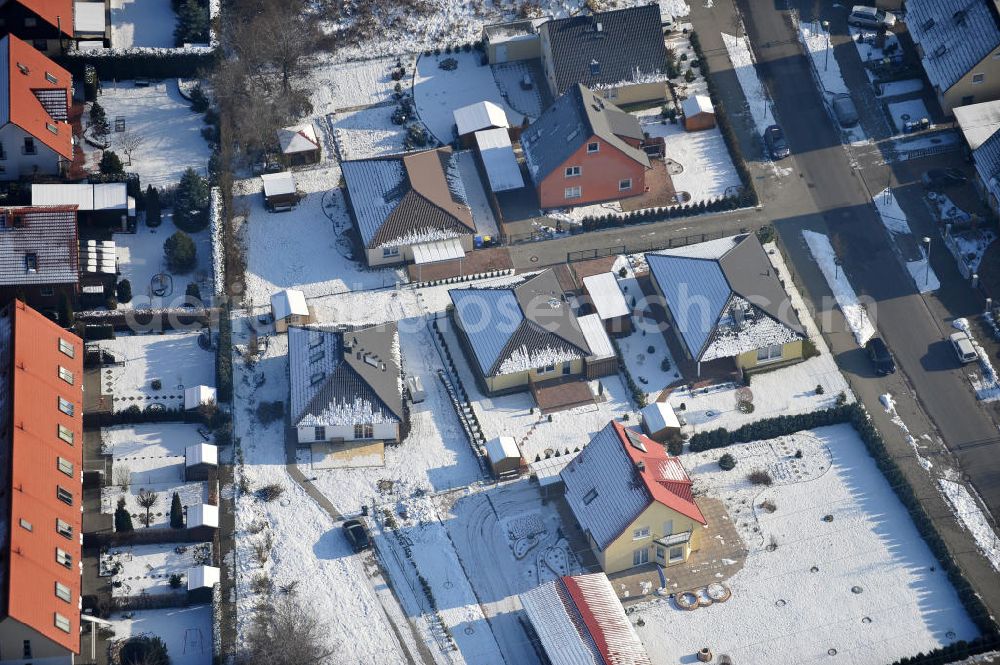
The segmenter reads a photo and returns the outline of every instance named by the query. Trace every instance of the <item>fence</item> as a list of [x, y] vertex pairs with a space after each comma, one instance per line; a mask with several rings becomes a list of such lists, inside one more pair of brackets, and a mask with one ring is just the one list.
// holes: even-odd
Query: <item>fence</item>
[[[703, 233], [667, 238], [659, 238], [651, 240], [629, 241], [624, 245], [573, 251], [567, 253], [567, 262], [572, 262], [618, 255], [628, 253], [639, 253], [672, 248], [719, 239], [728, 235], [735, 235], [730, 231], [718, 231], [710, 233]], [[739, 233], [749, 233], [750, 229], [744, 227], [739, 230]]]

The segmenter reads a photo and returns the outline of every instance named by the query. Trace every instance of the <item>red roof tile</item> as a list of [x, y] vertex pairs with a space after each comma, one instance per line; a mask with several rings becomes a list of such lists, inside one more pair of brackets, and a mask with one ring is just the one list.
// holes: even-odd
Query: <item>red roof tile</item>
[[68, 36], [73, 36], [74, 15], [73, 10], [73, 0], [16, 0], [19, 4], [33, 12], [48, 23], [57, 28], [61, 28], [62, 32]]
[[[7, 116], [9, 120], [66, 159], [73, 160], [72, 126], [66, 121], [65, 115], [72, 103], [71, 91], [72, 81], [70, 73], [55, 63], [30, 45], [13, 35], [9, 35], [0, 40], [0, 49], [6, 51], [7, 71], [0, 74], [7, 79]], [[65, 107], [61, 118], [53, 117], [51, 108], [63, 106], [62, 94], [65, 94]], [[48, 111], [39, 96], [45, 97], [50, 107]]]

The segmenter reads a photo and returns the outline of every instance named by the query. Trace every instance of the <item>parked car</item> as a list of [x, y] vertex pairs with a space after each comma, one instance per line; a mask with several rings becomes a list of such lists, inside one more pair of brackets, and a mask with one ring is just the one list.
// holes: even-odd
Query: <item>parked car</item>
[[874, 336], [866, 343], [865, 348], [877, 374], [882, 375], [894, 374], [896, 369], [893, 358], [888, 348], [884, 342], [880, 337]]
[[351, 545], [354, 552], [360, 552], [367, 549], [371, 546], [370, 538], [367, 529], [361, 521], [353, 519], [344, 522], [343, 527], [345, 537]]
[[947, 168], [943, 169], [932, 169], [925, 172], [921, 178], [923, 185], [926, 189], [941, 189], [963, 185], [967, 182], [968, 178], [962, 171], [952, 168]]
[[771, 125], [764, 131], [764, 141], [770, 157], [775, 160], [780, 160], [790, 155], [790, 149], [784, 136], [782, 129], [777, 125]]
[[960, 362], [963, 364], [976, 361], [979, 357], [977, 352], [968, 334], [964, 331], [959, 331], [950, 335], [950, 341]]
[[841, 93], [834, 96], [832, 103], [834, 112], [838, 122], [842, 128], [847, 128], [852, 127], [858, 124], [859, 118], [858, 113], [852, 98], [848, 93]]
[[857, 27], [873, 29], [877, 29], [883, 26], [888, 29], [893, 27], [896, 22], [896, 16], [891, 13], [875, 7], [858, 5], [853, 7], [848, 18], [848, 24]]

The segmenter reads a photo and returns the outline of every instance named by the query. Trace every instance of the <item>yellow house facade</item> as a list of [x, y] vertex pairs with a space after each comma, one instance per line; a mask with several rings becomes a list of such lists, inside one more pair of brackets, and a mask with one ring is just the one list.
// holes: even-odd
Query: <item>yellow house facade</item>
[[634, 567], [652, 563], [665, 567], [686, 562], [691, 553], [699, 549], [703, 524], [660, 503], [654, 502], [629, 524], [619, 537], [604, 548], [599, 548], [593, 538], [588, 539], [603, 571], [608, 575]]

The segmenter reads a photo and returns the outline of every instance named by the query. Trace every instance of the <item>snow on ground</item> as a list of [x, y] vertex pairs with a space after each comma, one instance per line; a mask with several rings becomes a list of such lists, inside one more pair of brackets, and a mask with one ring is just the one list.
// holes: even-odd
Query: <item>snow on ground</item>
[[495, 238], [499, 235], [498, 225], [488, 198], [487, 187], [479, 173], [475, 155], [472, 150], [465, 150], [456, 154], [457, 165], [463, 182], [467, 201], [470, 207], [478, 235], [488, 235]]
[[403, 152], [403, 142], [407, 133], [405, 126], [392, 124], [391, 117], [394, 111], [394, 106], [380, 106], [335, 114], [332, 124], [341, 158], [345, 160], [366, 158]]
[[337, 185], [340, 175], [339, 168], [333, 166], [295, 173], [297, 188], [306, 195], [291, 212], [271, 213], [264, 208], [259, 179], [254, 178], [238, 183], [234, 206], [240, 218], [240, 235], [246, 251], [247, 266], [245, 273], [248, 302], [259, 311], [269, 311], [270, 297], [279, 290], [290, 288], [301, 289], [308, 298], [351, 290], [376, 288], [393, 284], [404, 278], [401, 270], [389, 268], [369, 269], [362, 262], [350, 259], [352, 248], [348, 236], [352, 223], [342, 194]]
[[922, 119], [929, 119], [930, 115], [922, 99], [916, 99], [897, 102], [888, 104], [887, 106], [890, 117], [898, 132], [903, 132], [906, 122], [916, 122]]
[[123, 614], [113, 614], [110, 619], [116, 640], [124, 639], [133, 636], [152, 634], [159, 636], [164, 641], [172, 665], [210, 665], [213, 661], [213, 609], [210, 604], [179, 608], [133, 611]]
[[152, 483], [176, 482], [184, 480], [185, 448], [189, 446], [207, 442], [206, 437], [201, 434], [197, 425], [180, 423], [156, 423], [156, 424], [110, 427], [101, 429], [102, 451], [112, 456], [114, 467], [113, 475], [126, 472], [119, 469], [127, 469], [131, 476], [132, 483], [138, 485]]
[[[677, 609], [672, 601], [660, 600], [638, 608], [632, 618], [654, 664], [661, 665], [694, 661], [693, 654], [705, 645], [738, 661], [763, 665], [828, 661], [832, 655], [858, 665], [890, 662], [956, 641], [973, 639], [977, 633], [943, 571], [851, 426], [839, 425], [766, 441], [730, 446], [725, 451], [738, 457], [735, 471], [721, 471], [716, 462], [721, 450], [683, 456], [697, 491], [725, 500], [750, 550], [743, 568], [726, 582], [733, 596], [727, 601], [691, 611]], [[767, 468], [776, 481], [771, 487], [754, 486], [744, 479], [747, 470]], [[758, 507], [767, 499], [777, 507], [772, 514]], [[794, 459], [794, 450], [803, 450], [803, 460]]]
[[988, 353], [977, 341], [967, 319], [960, 317], [952, 321], [953, 327], [967, 333], [978, 355], [978, 363], [981, 373], [967, 375], [978, 399], [989, 402], [1000, 400], [1000, 377], [993, 366]]
[[907, 79], [896, 81], [886, 82], [881, 85], [881, 93], [879, 96], [885, 98], [898, 96], [918, 92], [923, 90], [923, 81], [919, 79]]
[[[946, 194], [939, 192], [928, 192], [927, 198], [940, 221], [945, 222], [969, 221], [970, 215], [955, 204]], [[982, 233], [992, 233], [989, 230]]]
[[[799, 38], [809, 56], [815, 80], [820, 87], [828, 106], [831, 105], [833, 97], [838, 94], [851, 94], [841, 74], [828, 33], [824, 31], [818, 23], [804, 23], [799, 25]], [[860, 123], [850, 128], [841, 128], [841, 132], [853, 143], [861, 142], [867, 139]]]
[[857, 49], [862, 62], [881, 61], [885, 56], [886, 51], [899, 53], [899, 41], [895, 34], [889, 31], [886, 35], [885, 48], [879, 48], [875, 45], [876, 37], [876, 33], [865, 29], [853, 26], [849, 26], [850, 35]]
[[[512, 109], [533, 119], [541, 115], [544, 109], [540, 86], [547, 86], [546, 79], [535, 77], [536, 70], [530, 67], [523, 61], [515, 61], [507, 63], [495, 64], [491, 66], [497, 85], [503, 97]], [[526, 91], [521, 84], [525, 76], [530, 76], [534, 86]]]
[[996, 233], [990, 230], [973, 230], [957, 232], [953, 232], [950, 236], [962, 260], [965, 264], [970, 274], [978, 271], [980, 264], [987, 249], [997, 238]]
[[995, 569], [1000, 571], [1000, 541], [990, 525], [972, 494], [960, 483], [942, 478], [938, 480], [939, 488], [947, 500], [956, 516], [963, 525], [973, 536], [979, 549]]
[[885, 409], [886, 413], [890, 415], [892, 422], [903, 432], [904, 436], [911, 447], [914, 451], [916, 459], [921, 466], [926, 471], [930, 471], [933, 467], [933, 463], [925, 457], [918, 441], [910, 432], [909, 428], [897, 412], [895, 406], [895, 401], [890, 393], [886, 393], [880, 396], [880, 401]]
[[773, 111], [767, 96], [767, 92], [760, 80], [756, 70], [755, 61], [747, 36], [738, 37], [722, 33], [722, 38], [737, 77], [747, 102], [747, 108], [758, 135], [763, 136], [765, 129], [775, 122]]
[[[392, 79], [391, 74], [396, 65], [397, 57], [389, 57], [340, 64], [334, 67], [324, 60], [319, 61], [311, 72], [308, 84], [312, 91], [311, 100], [315, 113], [337, 112], [345, 109], [389, 103], [394, 100], [393, 93], [397, 82]], [[414, 59], [410, 56], [405, 56], [400, 59], [407, 73], [401, 82], [401, 87], [406, 86], [409, 75], [412, 71]]]
[[[188, 234], [195, 243], [196, 255], [196, 264], [193, 270], [183, 274], [171, 272], [167, 267], [164, 255], [164, 242], [177, 230], [173, 223], [172, 212], [168, 210], [163, 212], [161, 225], [152, 229], [143, 223], [136, 224], [136, 233], [114, 233], [113, 238], [116, 244], [116, 255], [120, 272], [119, 280], [128, 279], [132, 287], [133, 299], [128, 303], [119, 303], [119, 309], [140, 309], [184, 306], [187, 283], [196, 282], [202, 295], [206, 300], [215, 291], [212, 264], [212, 246], [211, 233], [208, 229]], [[168, 275], [164, 295], [154, 295], [153, 277], [161, 274]], [[164, 288], [158, 281], [155, 287], [159, 290]]]
[[[421, 56], [417, 63], [416, 74], [413, 80], [413, 93], [418, 117], [441, 143], [448, 144], [455, 140], [453, 110], [482, 101], [491, 101], [503, 108], [511, 126], [520, 126], [525, 116], [509, 106], [504, 99], [489, 66], [481, 64], [481, 54], [476, 51], [432, 56]], [[458, 63], [457, 68], [451, 71], [441, 69], [438, 64], [450, 58]]]
[[171, 48], [175, 47], [174, 36], [174, 29], [177, 23], [177, 17], [172, 8], [170, 0], [110, 0], [111, 36], [111, 47], [118, 49], [137, 47], [158, 47]]
[[[892, 236], [913, 236], [905, 214], [891, 190], [887, 188], [874, 196], [873, 201], [878, 211], [883, 224]], [[923, 258], [911, 261], [905, 261], [905, 266], [911, 276], [918, 291], [922, 293], [932, 292], [940, 288], [940, 283], [934, 272], [930, 267], [927, 258], [925, 247], [915, 237], [911, 239], [918, 244], [920, 253]], [[898, 241], [893, 237], [893, 242]]]
[[184, 482], [184, 465], [183, 460], [178, 464], [166, 465], [131, 473], [130, 464], [124, 463], [113, 467], [112, 482], [118, 482], [120, 474], [128, 472], [132, 482], [125, 490], [118, 484], [101, 487], [101, 514], [114, 515], [119, 498], [125, 498], [125, 507], [132, 517], [133, 528], [137, 529], [148, 528], [145, 523], [146, 509], [138, 504], [138, 494], [144, 489], [157, 494], [157, 502], [149, 511], [149, 528], [169, 528], [170, 508], [173, 494], [178, 493], [182, 506], [190, 506], [208, 503], [209, 493], [207, 482]]
[[801, 232], [810, 252], [820, 268], [859, 346], [863, 346], [877, 332], [869, 319], [865, 307], [860, 303], [845, 271], [837, 263], [838, 259], [827, 235], [805, 230]]
[[[186, 573], [188, 569], [201, 565], [212, 565], [212, 543], [195, 544], [161, 544], [114, 547], [100, 555], [100, 574], [112, 573], [112, 597], [120, 597], [177, 593], [186, 591]], [[175, 574], [182, 576], [183, 586], [174, 589], [169, 586], [169, 578]]]
[[[98, 345], [112, 354], [117, 362], [124, 365], [108, 365], [101, 368], [101, 392], [113, 394], [115, 413], [134, 405], [144, 408], [153, 403], [162, 403], [168, 408], [178, 408], [183, 406], [185, 388], [201, 385], [213, 386], [215, 381], [214, 352], [202, 348], [198, 343], [199, 331], [187, 332], [171, 332], [163, 334], [123, 335], [111, 340], [101, 340]], [[155, 379], [161, 382], [160, 390], [155, 390], [151, 384]]]
[[[203, 123], [202, 116], [191, 111], [189, 104], [180, 94], [175, 80], [168, 79], [162, 82], [153, 82], [147, 87], [135, 87], [132, 81], [102, 81], [102, 91], [97, 100], [104, 107], [112, 131], [109, 137], [111, 145], [125, 164], [125, 171], [140, 174], [143, 186], [151, 184], [160, 187], [176, 184], [185, 170], [190, 167], [205, 176], [211, 151], [201, 134]], [[142, 142], [135, 151], [130, 165], [121, 145], [122, 138], [130, 134], [140, 137]], [[90, 168], [96, 172], [102, 151], [82, 142]], [[125, 121], [125, 132], [114, 132], [115, 120], [121, 116]]]

